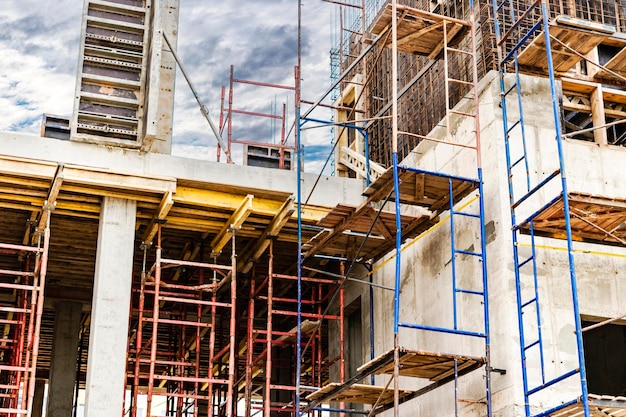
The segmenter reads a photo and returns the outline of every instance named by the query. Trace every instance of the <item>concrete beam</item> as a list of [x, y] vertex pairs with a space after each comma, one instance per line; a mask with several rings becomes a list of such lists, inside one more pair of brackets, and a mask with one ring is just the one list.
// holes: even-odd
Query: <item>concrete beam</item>
[[[92, 144], [59, 140], [12, 132], [0, 132], [0, 155], [63, 163], [67, 167], [72, 164], [97, 168], [118, 173], [159, 177], [177, 178], [179, 184], [183, 180], [220, 186], [211, 188], [228, 191], [236, 189], [243, 190], [258, 196], [254, 189], [293, 194], [297, 188], [296, 171], [278, 170], [212, 162], [196, 159], [184, 158], [154, 153], [143, 153], [137, 150], [100, 146]], [[337, 203], [359, 204], [363, 199], [361, 193], [364, 188], [364, 181], [355, 179], [323, 176], [318, 180], [318, 175], [304, 173], [302, 180], [303, 199], [307, 197], [314, 184], [317, 182], [316, 189], [308, 200], [308, 204], [317, 205], [333, 206]], [[52, 178], [56, 169], [55, 165], [50, 173], [46, 172], [46, 178]]]
[[88, 363], [86, 386], [85, 417], [108, 417], [122, 413], [125, 382], [126, 356], [131, 289], [136, 211], [136, 201], [107, 197], [103, 201], [101, 211], [96, 258]]

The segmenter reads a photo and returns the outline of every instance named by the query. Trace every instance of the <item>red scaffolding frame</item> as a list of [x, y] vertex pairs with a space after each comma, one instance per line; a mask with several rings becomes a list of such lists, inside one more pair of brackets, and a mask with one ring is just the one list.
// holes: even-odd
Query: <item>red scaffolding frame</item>
[[8, 417], [25, 415], [30, 417], [35, 390], [35, 382], [39, 349], [40, 332], [44, 303], [44, 290], [46, 277], [50, 234], [50, 213], [46, 211], [43, 223], [44, 227], [37, 233], [35, 245], [20, 245], [0, 243], [0, 256], [15, 256], [24, 260], [22, 270], [14, 270], [4, 269], [0, 270], [0, 288], [12, 291], [12, 300], [8, 303], [0, 302], [0, 323], [3, 327], [0, 343], [0, 413]]
[[[234, 232], [232, 239], [231, 265], [169, 259], [162, 257], [161, 230], [159, 225], [154, 265], [142, 273], [137, 311], [137, 330], [130, 343], [128, 363], [132, 392], [130, 408], [132, 417], [137, 416], [138, 395], [146, 395], [147, 403], [146, 415], [153, 416], [153, 402], [156, 395], [167, 397], [166, 416], [197, 416], [203, 414], [202, 410], [206, 407], [210, 415], [230, 417], [236, 415], [236, 403], [233, 391], [235, 382], [237, 361], [236, 356], [236, 296], [237, 290], [235, 244]], [[216, 294], [229, 290], [229, 300], [221, 302]], [[216, 353], [216, 346], [222, 347]]]
[[[246, 370], [238, 389], [245, 388], [245, 416], [260, 415], [267, 417], [271, 415], [300, 415], [301, 410], [296, 410], [296, 359], [297, 327], [300, 326], [302, 333], [310, 337], [310, 345], [302, 344], [302, 348], [307, 350], [304, 356], [306, 367], [303, 371], [302, 384], [310, 389], [321, 387], [327, 379], [330, 365], [339, 363], [341, 377], [345, 379], [345, 356], [343, 338], [340, 342], [338, 358], [329, 358], [327, 354], [326, 336], [327, 328], [322, 322], [337, 322], [341, 333], [344, 333], [344, 290], [339, 281], [333, 278], [307, 277], [302, 279], [310, 286], [301, 304], [302, 323], [298, 322], [298, 301], [294, 293], [298, 277], [275, 272], [274, 259], [274, 241], [270, 241], [268, 252], [267, 275], [258, 274], [255, 267], [250, 280], [245, 346], [241, 351], [245, 350]], [[328, 302], [338, 290], [339, 294], [339, 306], [335, 314], [329, 314], [326, 310]], [[321, 411], [310, 411], [308, 415], [320, 415]]]
[[[232, 144], [259, 146], [278, 150], [279, 154], [279, 169], [285, 169], [286, 153], [291, 150], [292, 160], [295, 156], [296, 146], [287, 144], [288, 137], [287, 126], [287, 107], [286, 103], [282, 103], [282, 110], [281, 114], [274, 114], [248, 110], [234, 107], [234, 93], [235, 85], [240, 84], [254, 86], [261, 88], [268, 88], [286, 91], [294, 91], [295, 93], [296, 88], [291, 86], [234, 78], [234, 66], [230, 65], [230, 71], [228, 101], [225, 105], [225, 87], [222, 88], [220, 119], [220, 134], [226, 129], [227, 135], [227, 144], [229, 155], [231, 151]], [[272, 143], [261, 140], [249, 140], [239, 139], [233, 136], [233, 114], [237, 114], [274, 120], [280, 123], [280, 139], [279, 143]], [[219, 146], [217, 149], [217, 161], [219, 162], [221, 152]]]

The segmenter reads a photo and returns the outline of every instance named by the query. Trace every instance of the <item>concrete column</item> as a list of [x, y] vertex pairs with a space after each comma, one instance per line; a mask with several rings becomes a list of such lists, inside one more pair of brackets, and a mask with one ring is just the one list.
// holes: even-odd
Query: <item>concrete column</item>
[[72, 415], [76, 378], [77, 354], [78, 349], [81, 319], [82, 304], [74, 302], [57, 302], [56, 307], [54, 332], [47, 407], [46, 417], [63, 417]]
[[107, 197], [102, 201], [96, 258], [89, 346], [89, 353], [86, 383], [85, 417], [108, 417], [121, 415], [122, 411], [125, 382], [126, 356], [131, 289], [136, 212], [136, 201]]
[[44, 398], [46, 381], [42, 379], [36, 379], [35, 384], [35, 389], [32, 407], [31, 417], [42, 417], [43, 412]]

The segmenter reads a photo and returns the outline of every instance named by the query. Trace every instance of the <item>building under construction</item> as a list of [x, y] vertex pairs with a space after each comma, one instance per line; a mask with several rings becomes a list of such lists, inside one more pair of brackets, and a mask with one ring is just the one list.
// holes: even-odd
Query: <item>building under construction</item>
[[[215, 123], [199, 102], [225, 160], [221, 163], [170, 156], [175, 68], [184, 64], [175, 53], [179, 0], [85, 0], [74, 113], [70, 120], [46, 115], [40, 136], [0, 132], [0, 414], [8, 416], [71, 416], [83, 411], [85, 416], [325, 416], [329, 415], [520, 416], [626, 416], [626, 191], [620, 174], [626, 140], [626, 0], [333, 1], [338, 16], [337, 43], [331, 54], [331, 84], [317, 97], [302, 98], [299, 67], [292, 87], [238, 79], [231, 70], [228, 100], [223, 89], [220, 119]], [[290, 143], [287, 117], [249, 112], [233, 103], [233, 87], [237, 82], [293, 91], [296, 98], [295, 136]], [[303, 173], [300, 134], [310, 126], [325, 126], [332, 134], [335, 177]], [[272, 118], [282, 126], [278, 145], [242, 140], [232, 135], [232, 119], [238, 115]], [[230, 163], [233, 144], [246, 146], [247, 165]], [[314, 109], [330, 106], [328, 121], [312, 117]]]

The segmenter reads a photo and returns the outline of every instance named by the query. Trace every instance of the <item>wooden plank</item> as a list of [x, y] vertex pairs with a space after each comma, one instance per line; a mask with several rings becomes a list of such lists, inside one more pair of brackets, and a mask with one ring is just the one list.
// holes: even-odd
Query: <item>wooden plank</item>
[[142, 239], [143, 243], [148, 245], [151, 243], [157, 232], [159, 224], [165, 221], [167, 215], [174, 204], [172, 192], [169, 192], [164, 195], [162, 200], [158, 207], [157, 211], [153, 216], [150, 223], [147, 227]]
[[[377, 404], [381, 406], [394, 401], [394, 390], [388, 388], [369, 385], [358, 384], [354, 384], [344, 390], [333, 395], [328, 395], [342, 385], [335, 383], [330, 383], [321, 389], [305, 397], [309, 401], [321, 400], [321, 403], [342, 402], [357, 404]], [[400, 397], [405, 397], [414, 391], [400, 390]]]
[[223, 226], [219, 233], [215, 236], [210, 245], [213, 253], [220, 253], [223, 248], [231, 238], [234, 231], [240, 229], [241, 227], [253, 210], [252, 202], [255, 196], [251, 195], [247, 195], [236, 209], [228, 220]]
[[[626, 75], [626, 47], [624, 47], [605, 64], [604, 66], [609, 69], [621, 75]], [[612, 76], [609, 72], [604, 74]]]
[[[444, 42], [444, 25], [446, 25], [448, 44], [455, 44], [459, 42], [463, 35], [470, 26], [469, 22], [429, 12], [406, 6], [398, 6], [397, 24], [398, 50], [402, 52], [412, 53], [432, 57], [436, 57], [443, 48]], [[392, 9], [390, 3], [382, 10], [373, 22], [371, 32], [380, 36], [387, 31], [392, 19]], [[393, 41], [389, 38], [384, 45], [389, 47]]]
[[[566, 47], [554, 40], [551, 41], [554, 69], [556, 72], [563, 73], [568, 71], [582, 59], [567, 48], [571, 48], [582, 55], [586, 55], [607, 38], [611, 33], [596, 32], [552, 23], [549, 28], [550, 35], [568, 47]], [[540, 32], [529, 45], [520, 52], [518, 59], [520, 66], [528, 68], [534, 68], [543, 70], [547, 70], [547, 62], [545, 36], [543, 32]]]

